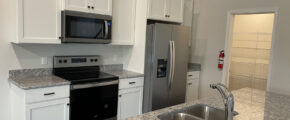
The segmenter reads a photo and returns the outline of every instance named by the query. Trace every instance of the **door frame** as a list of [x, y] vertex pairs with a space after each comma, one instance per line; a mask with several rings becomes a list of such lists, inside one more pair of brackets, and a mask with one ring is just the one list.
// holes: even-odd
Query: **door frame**
[[227, 15], [227, 19], [226, 36], [225, 46], [224, 51], [225, 49], [224, 69], [222, 71], [222, 83], [229, 87], [229, 70], [231, 61], [232, 37], [234, 18], [235, 15], [246, 14], [254, 14], [273, 13], [274, 15], [274, 22], [272, 36], [271, 47], [270, 54], [269, 69], [268, 73], [267, 86], [266, 91], [270, 90], [271, 73], [273, 60], [274, 47], [276, 32], [278, 16], [279, 8], [262, 8], [260, 9], [241, 9], [228, 11]]

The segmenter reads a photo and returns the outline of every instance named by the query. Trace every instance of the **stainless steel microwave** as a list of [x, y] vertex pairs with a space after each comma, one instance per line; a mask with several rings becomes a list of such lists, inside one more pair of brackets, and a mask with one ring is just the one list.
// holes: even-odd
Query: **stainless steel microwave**
[[92, 13], [88, 13], [72, 11], [64, 10], [66, 11], [62, 11], [62, 29], [61, 27], [62, 34], [60, 38], [63, 44], [64, 43], [89, 43], [102, 44], [111, 43], [111, 38], [112, 32], [111, 34], [112, 28], [112, 16], [94, 14]]

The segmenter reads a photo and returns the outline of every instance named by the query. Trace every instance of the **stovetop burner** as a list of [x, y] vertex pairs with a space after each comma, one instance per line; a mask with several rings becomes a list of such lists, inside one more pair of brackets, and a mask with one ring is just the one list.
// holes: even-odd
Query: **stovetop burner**
[[118, 80], [118, 77], [107, 73], [101, 72], [78, 72], [74, 73], [60, 73], [56, 75], [67, 80], [71, 81], [72, 84], [82, 83], [91, 82], [101, 82], [113, 80]]
[[54, 57], [54, 66], [53, 70], [54, 74], [58, 76], [67, 80], [71, 81], [71, 84], [76, 84], [92, 82], [100, 82], [116, 80], [120, 79], [116, 76], [106, 73], [100, 71], [99, 62], [99, 56], [58, 56]]

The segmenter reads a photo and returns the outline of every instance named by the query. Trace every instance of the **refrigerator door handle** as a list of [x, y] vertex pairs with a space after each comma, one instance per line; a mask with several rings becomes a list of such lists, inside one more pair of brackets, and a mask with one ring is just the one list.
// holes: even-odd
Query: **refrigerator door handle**
[[173, 70], [172, 72], [173, 68], [172, 70], [173, 56], [173, 51], [172, 42], [170, 39], [169, 44], [169, 49], [170, 55], [169, 53], [170, 57], [170, 62], [169, 67], [170, 65], [169, 71], [170, 69], [169, 73], [168, 84], [168, 88], [170, 88], [171, 84], [172, 74]]
[[176, 42], [172, 41], [172, 68], [171, 66], [172, 70], [171, 75], [170, 87], [171, 89], [171, 85], [173, 81], [175, 72], [175, 43]]

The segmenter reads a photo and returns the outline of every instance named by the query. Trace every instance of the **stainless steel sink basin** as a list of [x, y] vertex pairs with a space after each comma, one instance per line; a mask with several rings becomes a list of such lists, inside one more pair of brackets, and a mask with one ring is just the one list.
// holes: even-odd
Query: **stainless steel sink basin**
[[196, 105], [184, 108], [184, 109], [177, 110], [172, 112], [162, 114], [158, 116], [159, 119], [164, 120], [225, 120], [225, 111], [221, 109], [217, 109], [209, 106], [207, 105], [200, 104]]

